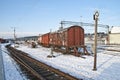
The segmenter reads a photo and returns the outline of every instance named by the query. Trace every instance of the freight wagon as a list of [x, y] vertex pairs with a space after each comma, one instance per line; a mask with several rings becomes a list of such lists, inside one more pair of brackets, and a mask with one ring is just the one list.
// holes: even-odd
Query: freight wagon
[[41, 37], [41, 42], [43, 46], [49, 46], [47, 47], [52, 46], [55, 48], [53, 49], [58, 49], [59, 48], [60, 49], [64, 47], [65, 49], [65, 51], [63, 52], [68, 53], [72, 52], [71, 51], [71, 49], [73, 49], [76, 55], [77, 53], [78, 55], [77, 50], [79, 48], [83, 48], [85, 54], [85, 50], [87, 52], [86, 48], [84, 47], [86, 47], [84, 41], [84, 30], [81, 26], [73, 25], [75, 26], [70, 26], [70, 27], [59, 30], [55, 32], [51, 32], [43, 35]]
[[41, 37], [41, 44], [46, 47], [47, 47], [51, 44], [49, 44], [50, 40], [49, 34], [51, 33], [45, 33], [47, 34], [43, 34]]
[[7, 40], [0, 38], [0, 43], [4, 43], [9, 42]]

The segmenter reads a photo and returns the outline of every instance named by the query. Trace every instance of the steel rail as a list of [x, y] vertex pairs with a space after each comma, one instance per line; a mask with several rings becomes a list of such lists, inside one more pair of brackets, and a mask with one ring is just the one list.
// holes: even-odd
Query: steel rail
[[39, 79], [42, 80], [47, 80], [45, 79], [40, 75], [33, 69], [28, 65], [20, 58], [16, 55], [11, 53], [13, 53], [13, 50], [9, 50], [11, 49], [7, 50], [10, 52], [13, 59], [26, 68], [32, 73]]

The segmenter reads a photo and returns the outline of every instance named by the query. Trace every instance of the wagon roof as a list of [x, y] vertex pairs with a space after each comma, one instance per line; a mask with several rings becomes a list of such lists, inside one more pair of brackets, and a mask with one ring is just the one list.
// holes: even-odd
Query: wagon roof
[[77, 25], [75, 25], [65, 28], [61, 29], [63, 30], [58, 30], [50, 33], [50, 32], [42, 35], [50, 34], [49, 33], [51, 34], [58, 33], [65, 31], [66, 31], [71, 28], [74, 27], [79, 27], [83, 29], [81, 26]]
[[73, 27], [79, 27], [83, 29], [82, 27], [77, 25], [75, 25], [65, 28], [61, 29], [63, 30], [58, 30], [58, 32], [65, 31]]

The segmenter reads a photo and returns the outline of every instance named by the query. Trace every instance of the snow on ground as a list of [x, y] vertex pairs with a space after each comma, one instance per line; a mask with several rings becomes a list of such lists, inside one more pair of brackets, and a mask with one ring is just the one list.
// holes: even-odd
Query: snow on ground
[[112, 51], [106, 51], [105, 54], [113, 55], [116, 56], [120, 56], [120, 45], [106, 45], [108, 46], [103, 45], [105, 46], [100, 46], [97, 48], [103, 48], [107, 50], [107, 49], [112, 50], [118, 50], [116, 52]]
[[97, 58], [97, 71], [93, 71], [92, 68], [93, 70], [93, 60], [94, 60], [93, 56], [83, 56], [86, 57], [85, 59], [80, 57], [76, 57], [72, 55], [62, 55], [64, 54], [54, 52], [54, 55], [57, 57], [51, 58], [47, 58], [47, 57], [50, 53], [50, 48], [46, 48], [39, 46], [41, 47], [35, 48], [30, 48], [26, 46], [22, 45], [23, 46], [19, 46], [19, 48], [16, 48], [23, 51], [27, 53], [31, 56], [38, 60], [42, 61], [43, 62], [60, 70], [70, 74], [78, 78], [81, 78], [85, 80], [119, 80], [120, 78], [120, 68], [119, 70], [120, 64], [120, 56], [109, 55], [105, 53], [114, 53], [114, 52], [99, 50], [98, 49]]
[[23, 75], [22, 77], [21, 73], [19, 73], [20, 69], [18, 67], [16, 63], [7, 53], [10, 53], [6, 50], [5, 45], [6, 44], [2, 44], [2, 52], [3, 58], [4, 68], [5, 76], [5, 80], [27, 80]]

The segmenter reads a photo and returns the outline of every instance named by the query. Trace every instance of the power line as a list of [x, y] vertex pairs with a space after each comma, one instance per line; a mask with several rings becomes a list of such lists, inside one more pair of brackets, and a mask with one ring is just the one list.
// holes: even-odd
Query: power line
[[[89, 23], [79, 22], [67, 21], [61, 21], [61, 23], [59, 24], [64, 25], [68, 24], [70, 25], [74, 25], [87, 26], [93, 26], [94, 28], [95, 24]], [[98, 24], [98, 27], [109, 28], [109, 26], [108, 25]]]

